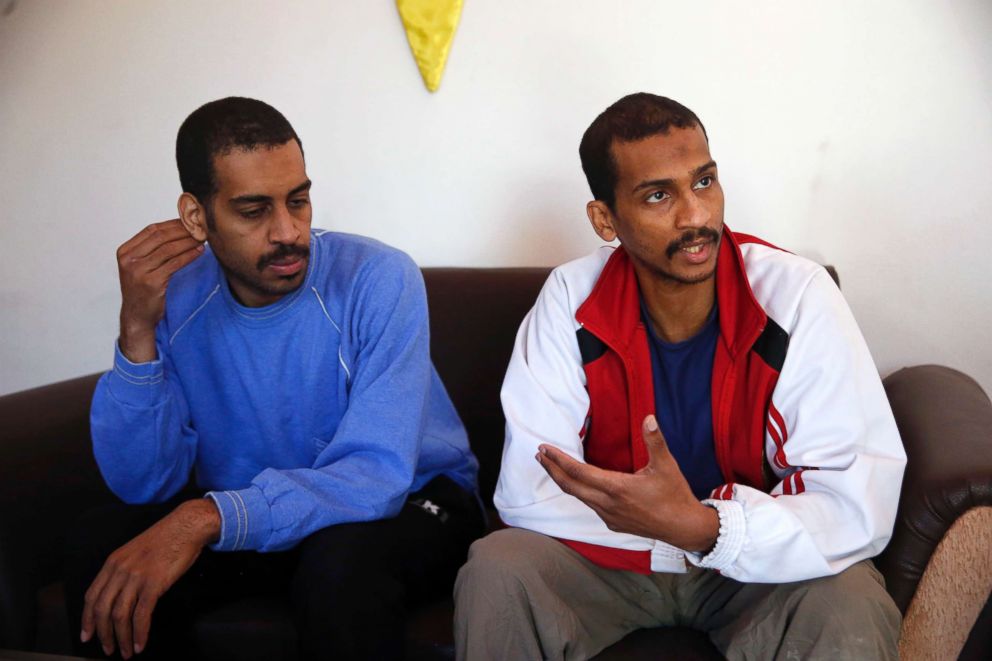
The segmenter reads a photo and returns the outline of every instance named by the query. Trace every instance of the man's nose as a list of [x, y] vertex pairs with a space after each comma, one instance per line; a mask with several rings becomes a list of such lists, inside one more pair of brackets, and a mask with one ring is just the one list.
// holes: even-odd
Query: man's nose
[[703, 200], [697, 195], [695, 191], [691, 191], [688, 195], [683, 196], [676, 217], [676, 224], [678, 229], [688, 229], [706, 226], [710, 220], [711, 213], [709, 208]]
[[293, 216], [285, 205], [279, 205], [274, 214], [269, 230], [269, 238], [271, 243], [290, 244], [295, 244], [301, 235]]

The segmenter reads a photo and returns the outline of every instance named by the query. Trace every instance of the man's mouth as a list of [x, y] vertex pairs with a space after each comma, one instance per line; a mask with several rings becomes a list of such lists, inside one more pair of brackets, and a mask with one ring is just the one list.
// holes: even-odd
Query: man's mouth
[[669, 244], [666, 248], [666, 256], [671, 260], [678, 253], [683, 253], [692, 263], [698, 263], [706, 260], [711, 252], [710, 248], [717, 243], [720, 237], [720, 233], [708, 227], [703, 227], [696, 230], [690, 230]]
[[696, 242], [684, 247], [679, 251], [683, 259], [692, 265], [698, 265], [706, 263], [711, 257], [716, 243], [712, 241], [708, 241]]
[[296, 245], [282, 245], [271, 253], [260, 258], [257, 264], [257, 269], [261, 272], [267, 269], [282, 277], [295, 275], [305, 266], [309, 253], [308, 247]]
[[295, 255], [289, 256], [269, 261], [269, 265], [277, 266], [281, 266], [291, 264], [299, 261], [302, 257]]
[[294, 256], [294, 257], [275, 260], [266, 267], [280, 277], [287, 277], [295, 275], [302, 270], [306, 262], [303, 257]]

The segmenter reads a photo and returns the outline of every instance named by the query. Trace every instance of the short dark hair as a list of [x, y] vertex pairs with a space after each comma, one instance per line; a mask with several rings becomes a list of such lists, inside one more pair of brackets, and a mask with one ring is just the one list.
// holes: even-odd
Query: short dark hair
[[210, 210], [212, 198], [217, 189], [213, 160], [215, 156], [227, 154], [236, 149], [252, 151], [260, 147], [276, 147], [295, 139], [302, 152], [302, 143], [287, 119], [276, 109], [262, 101], [243, 97], [228, 97], [204, 104], [188, 116], [179, 128], [176, 141], [176, 159], [182, 191], [193, 194], [207, 209], [208, 223], [212, 220]]
[[582, 166], [594, 198], [604, 202], [613, 210], [615, 199], [615, 188], [618, 176], [612, 149], [613, 142], [632, 142], [658, 134], [667, 134], [671, 127], [682, 128], [699, 127], [706, 136], [704, 125], [691, 110], [669, 98], [642, 92], [628, 95], [615, 102], [599, 115], [586, 130], [582, 138], [579, 149]]

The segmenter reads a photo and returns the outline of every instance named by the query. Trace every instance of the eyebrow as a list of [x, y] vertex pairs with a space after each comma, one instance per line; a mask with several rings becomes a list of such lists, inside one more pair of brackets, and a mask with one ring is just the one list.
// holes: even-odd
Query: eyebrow
[[[633, 188], [632, 192], [636, 192], [644, 188], [661, 187], [666, 187], [674, 184], [674, 179], [668, 178], [644, 181]], [[716, 167], [716, 162], [712, 160], [694, 169], [691, 173], [692, 177], [694, 178], [709, 169]]]
[[[272, 201], [273, 197], [265, 195], [248, 195], [236, 196], [228, 201], [233, 204], [250, 204], [268, 202]], [[310, 189], [313, 183], [309, 179], [294, 188], [288, 193], [287, 198], [299, 193]]]

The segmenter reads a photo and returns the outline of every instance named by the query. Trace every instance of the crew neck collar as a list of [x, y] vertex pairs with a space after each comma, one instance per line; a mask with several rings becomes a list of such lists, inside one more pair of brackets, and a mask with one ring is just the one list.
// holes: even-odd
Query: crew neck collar
[[269, 325], [284, 316], [310, 288], [317, 265], [319, 251], [316, 249], [315, 238], [311, 232], [310, 253], [303, 281], [299, 287], [271, 304], [258, 307], [245, 306], [236, 299], [230, 287], [227, 276], [221, 265], [217, 261], [217, 273], [221, 291], [226, 305], [238, 321], [250, 325]]

